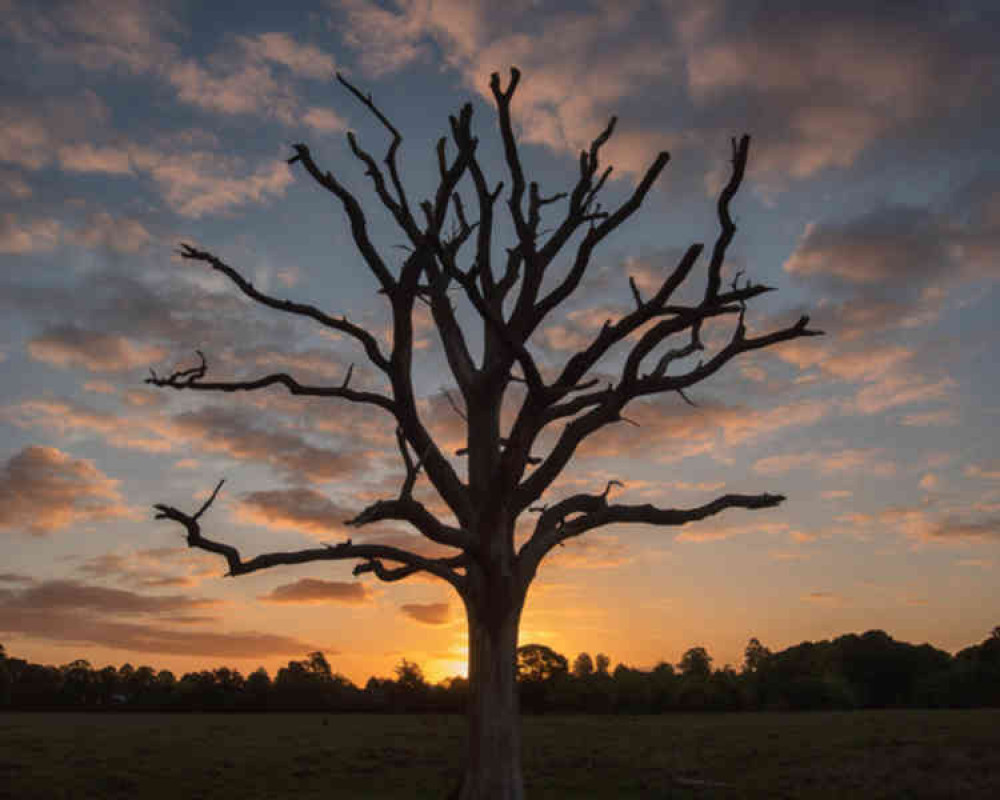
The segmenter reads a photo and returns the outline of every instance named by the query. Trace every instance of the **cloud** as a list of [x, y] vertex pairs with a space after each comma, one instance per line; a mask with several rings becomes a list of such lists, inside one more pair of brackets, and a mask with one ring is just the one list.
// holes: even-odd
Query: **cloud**
[[631, 549], [618, 535], [602, 532], [591, 532], [566, 541], [564, 546], [551, 551], [545, 563], [550, 567], [591, 570], [616, 568], [632, 562], [636, 556]]
[[941, 513], [933, 513], [931, 506], [892, 506], [872, 514], [854, 513], [842, 516], [839, 521], [850, 523], [855, 530], [881, 526], [886, 530], [902, 535], [919, 542], [944, 544], [949, 543], [967, 544], [1000, 540], [1000, 517], [995, 516], [995, 507], [984, 513], [973, 513], [973, 509], [964, 508], [959, 511], [946, 510]]
[[964, 471], [965, 476], [976, 478], [983, 478], [993, 480], [1000, 480], [1000, 460], [978, 465], [968, 465]]
[[[140, 416], [103, 412], [71, 401], [37, 398], [3, 410], [3, 417], [19, 427], [40, 427], [67, 433], [76, 432], [98, 436], [112, 446], [149, 452], [169, 452], [182, 442], [185, 448], [222, 455], [237, 461], [265, 464], [297, 482], [323, 482], [363, 472], [371, 457], [370, 452], [353, 449], [349, 443], [337, 451], [311, 444], [306, 437], [292, 430], [283, 429], [282, 420], [237, 406], [211, 406], [170, 416], [157, 411], [155, 406], [140, 406]], [[277, 495], [256, 497], [257, 503], [249, 508], [248, 514], [275, 514], [279, 500]], [[312, 519], [312, 524], [319, 524], [319, 516]]]
[[120, 68], [136, 74], [152, 70], [174, 55], [175, 49], [166, 39], [167, 35], [179, 32], [180, 26], [164, 4], [150, 0], [64, 0], [44, 9], [35, 7], [30, 3], [10, 3], [4, 11], [8, 34], [17, 41], [31, 45], [47, 59], [70, 61], [88, 69]]
[[294, 38], [287, 33], [269, 32], [251, 38], [241, 37], [238, 40], [241, 46], [254, 57], [282, 65], [298, 76], [320, 80], [331, 79], [336, 69], [334, 59], [330, 54], [315, 46], [296, 42]]
[[297, 103], [291, 88], [276, 79], [266, 64], [248, 60], [234, 62], [224, 61], [208, 68], [194, 60], [185, 60], [172, 64], [167, 73], [167, 79], [177, 93], [178, 99], [206, 111], [232, 115], [245, 115], [258, 113], [288, 122], [292, 120]]
[[7, 612], [18, 610], [49, 611], [74, 610], [107, 614], [158, 614], [182, 612], [218, 605], [218, 601], [184, 595], [146, 595], [120, 589], [110, 588], [64, 579], [58, 579], [33, 583], [18, 591], [0, 590], [0, 603]]
[[624, 425], [612, 426], [595, 435], [580, 448], [580, 454], [589, 458], [643, 453], [645, 457], [663, 461], [671, 461], [710, 452], [718, 445], [743, 445], [788, 428], [809, 427], [822, 419], [829, 413], [830, 405], [823, 401], [806, 400], [765, 409], [728, 406], [699, 399], [699, 406], [693, 407], [671, 397], [663, 397], [653, 400], [632, 402], [625, 411], [625, 416], [638, 423], [639, 427]]
[[61, 368], [81, 367], [91, 372], [103, 373], [124, 371], [138, 367], [145, 367], [164, 358], [166, 353], [162, 348], [135, 344], [125, 337], [83, 330], [71, 324], [48, 329], [27, 343], [27, 349], [33, 359]]
[[940, 409], [932, 411], [907, 413], [903, 415], [899, 421], [902, 425], [914, 427], [943, 426], [950, 426], [958, 424], [959, 421], [957, 412], [951, 409]]
[[242, 522], [273, 528], [300, 531], [316, 536], [333, 536], [346, 532], [345, 521], [353, 516], [349, 511], [333, 502], [326, 496], [312, 489], [304, 488], [292, 488], [254, 492], [244, 495], [236, 509], [236, 518]]
[[420, 623], [428, 625], [445, 625], [451, 620], [451, 610], [448, 602], [440, 603], [419, 603], [401, 604], [400, 609], [403, 614]]
[[308, 578], [302, 578], [291, 583], [277, 586], [268, 594], [259, 596], [260, 600], [271, 603], [288, 604], [322, 604], [329, 603], [349, 605], [360, 605], [369, 602], [370, 596], [363, 583], [331, 581]]
[[0, 197], [7, 197], [19, 200], [25, 200], [33, 194], [31, 186], [18, 174], [12, 170], [0, 169]]
[[876, 448], [856, 448], [829, 452], [811, 451], [796, 453], [788, 453], [766, 457], [756, 460], [753, 465], [753, 472], [765, 475], [777, 475], [809, 467], [825, 475], [848, 473], [879, 477], [889, 477], [895, 474], [896, 466], [894, 462], [885, 459], [883, 450]]
[[106, 553], [87, 559], [77, 568], [77, 572], [92, 578], [112, 579], [115, 583], [123, 582], [146, 588], [187, 587], [195, 585], [208, 575], [216, 576], [220, 573], [217, 558], [213, 555], [185, 547], [160, 547], [144, 549], [127, 553]]
[[71, 244], [92, 249], [104, 248], [120, 253], [133, 254], [142, 250], [151, 240], [152, 236], [142, 223], [134, 219], [117, 218], [106, 212], [100, 212], [91, 216], [86, 227], [68, 232], [66, 239]]
[[839, 608], [844, 606], [845, 602], [843, 597], [835, 592], [823, 591], [814, 591], [800, 597], [802, 601], [810, 604], [833, 608]]
[[137, 149], [132, 152], [132, 163], [152, 178], [173, 210], [184, 217], [197, 218], [251, 203], [261, 203], [282, 196], [293, 180], [291, 171], [284, 160], [269, 160], [248, 173], [242, 160], [203, 150], [180, 153], [166, 153], [149, 149]]
[[843, 284], [884, 287], [921, 285], [946, 272], [954, 260], [946, 239], [942, 237], [941, 224], [927, 209], [911, 207], [885, 207], [840, 224], [808, 225], [795, 250], [784, 264], [785, 271], [796, 276], [820, 276]]
[[34, 535], [47, 534], [77, 524], [124, 517], [129, 514], [118, 489], [119, 481], [106, 476], [90, 460], [74, 459], [68, 454], [53, 447], [29, 446], [13, 456], [0, 468], [0, 530], [25, 531]]
[[97, 94], [88, 89], [76, 94], [24, 98], [6, 97], [0, 103], [0, 160], [30, 170], [42, 169], [53, 161], [61, 146], [69, 142], [87, 138], [106, 129], [110, 115], [107, 107]]
[[3, 417], [19, 427], [26, 428], [37, 427], [58, 432], [63, 435], [78, 433], [98, 435], [115, 447], [152, 452], [163, 452], [171, 450], [173, 445], [163, 429], [153, 430], [141, 420], [126, 416], [95, 410], [74, 402], [46, 398], [26, 401], [18, 405], [3, 410]]
[[945, 123], [961, 113], [974, 120], [988, 101], [988, 77], [996, 67], [995, 49], [985, 32], [996, 22], [987, 11], [951, 15], [945, 24], [934, 1], [918, 2], [915, 8], [844, 2], [807, 13], [793, 0], [770, 5], [765, 16], [740, 3], [696, 0], [592, 6], [517, 1], [509, 3], [398, 0], [388, 4], [354, 0], [334, 4], [334, 24], [367, 73], [380, 76], [422, 61], [442, 60], [470, 87], [488, 97], [488, 73], [514, 62], [527, 75], [516, 100], [523, 141], [548, 145], [558, 151], [577, 152], [616, 110], [623, 123], [609, 154], [624, 171], [640, 172], [654, 151], [666, 145], [697, 147], [727, 139], [737, 113], [746, 128], [763, 132], [751, 176], [772, 184], [809, 177], [823, 170], [851, 166], [867, 150], [891, 136], [919, 142], [929, 128], [946, 137]]
[[795, 538], [795, 532], [790, 530], [789, 524], [762, 520], [748, 523], [718, 522], [712, 521], [683, 525], [675, 537], [677, 541], [690, 542], [703, 542], [724, 540], [740, 536], [766, 534], [770, 535], [781, 534], [788, 534]]
[[259, 425], [254, 417], [242, 409], [212, 406], [197, 411], [187, 412], [174, 416], [169, 423], [171, 431], [189, 441], [196, 441], [201, 450], [225, 454], [236, 461], [254, 461], [267, 464], [293, 478], [321, 482], [356, 474], [364, 470], [368, 459], [365, 453], [357, 451], [338, 452], [312, 445], [298, 434], [281, 430], [270, 430]]
[[331, 78], [335, 69], [334, 57], [314, 45], [300, 44], [288, 33], [268, 32], [252, 37], [234, 37], [231, 45], [213, 53], [203, 61], [192, 59], [177, 59], [165, 65], [162, 70], [163, 77], [177, 92], [178, 99], [206, 111], [231, 115], [253, 115], [273, 118], [286, 125], [295, 124], [302, 113], [301, 102], [289, 76], [273, 69], [277, 65], [298, 78], [321, 80]]
[[58, 220], [41, 218], [21, 222], [14, 214], [9, 212], [0, 215], [0, 253], [23, 255], [38, 252], [50, 252], [59, 245], [62, 227]]
[[313, 106], [306, 109], [301, 118], [303, 122], [311, 128], [322, 133], [339, 133], [347, 130], [347, 123], [337, 114], [333, 110], [323, 107]]
[[932, 540], [1000, 541], [1000, 517], [990, 517], [970, 518], [966, 516], [953, 516], [949, 515], [939, 520], [926, 531], [925, 538]]
[[265, 658], [271, 656], [299, 655], [319, 649], [331, 650], [291, 636], [254, 632], [202, 631], [170, 628], [163, 624], [134, 622], [122, 622], [68, 609], [40, 609], [16, 607], [12, 609], [0, 602], [0, 632], [20, 634], [49, 641], [94, 645], [133, 652], [225, 658]]
[[108, 175], [126, 175], [134, 173], [128, 151], [118, 146], [97, 146], [85, 140], [59, 146], [58, 153], [60, 165], [65, 171], [83, 173], [96, 173]]

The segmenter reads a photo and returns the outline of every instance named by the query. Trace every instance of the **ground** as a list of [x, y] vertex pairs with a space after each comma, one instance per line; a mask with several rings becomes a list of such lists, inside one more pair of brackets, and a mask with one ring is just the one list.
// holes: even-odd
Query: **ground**
[[[1000, 710], [944, 711], [896, 711], [772, 714], [669, 715], [636, 717], [550, 716], [525, 718], [525, 773], [529, 800], [564, 798], [977, 798], [1000, 797]], [[252, 800], [258, 798], [444, 798], [457, 776], [465, 722], [458, 716], [139, 714], [0, 713], [0, 798], [32, 800], [141, 798], [145, 800]]]

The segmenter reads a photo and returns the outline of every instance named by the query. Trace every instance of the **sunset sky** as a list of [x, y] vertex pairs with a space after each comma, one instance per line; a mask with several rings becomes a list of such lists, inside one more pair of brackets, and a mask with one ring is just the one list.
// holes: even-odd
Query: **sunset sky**
[[[374, 499], [397, 492], [402, 472], [388, 416], [335, 401], [301, 401], [278, 389], [237, 396], [172, 392], [143, 385], [148, 373], [195, 365], [199, 348], [220, 380], [285, 371], [314, 382], [340, 383], [352, 362], [356, 386], [377, 385], [360, 349], [316, 326], [249, 303], [226, 279], [174, 254], [180, 241], [213, 250], [264, 291], [348, 315], [386, 340], [387, 306], [353, 247], [340, 206], [286, 159], [299, 141], [370, 207], [374, 238], [387, 259], [401, 260], [403, 236], [375, 206], [369, 182], [344, 140], [349, 129], [375, 154], [388, 145], [383, 129], [332, 77], [339, 70], [368, 92], [405, 135], [400, 158], [410, 194], [424, 197], [436, 184], [435, 142], [463, 102], [472, 101], [481, 157], [493, 183], [507, 177], [488, 84], [491, 71], [523, 70], [514, 105], [527, 170], [547, 195], [573, 186], [579, 153], [615, 113], [620, 121], [605, 158], [616, 166], [606, 203], [621, 202], [660, 149], [672, 159], [639, 214], [601, 246], [585, 285], [531, 345], [544, 369], [554, 370], [633, 303], [628, 277], [649, 293], [690, 244], [716, 238], [715, 197], [728, 176], [731, 136], [753, 136], [747, 180], [732, 206], [738, 229], [725, 270], [780, 289], [752, 303], [747, 325], [762, 332], [807, 313], [826, 334], [745, 356], [690, 393], [694, 408], [673, 395], [629, 406], [630, 420], [595, 437], [545, 500], [623, 480], [622, 501], [693, 507], [726, 492], [786, 494], [776, 510], [730, 512], [684, 528], [610, 527], [569, 542], [543, 565], [523, 619], [521, 642], [544, 642], [570, 657], [583, 650], [647, 669], [701, 644], [721, 663], [738, 665], [751, 635], [773, 648], [870, 628], [953, 650], [983, 640], [1000, 620], [1000, 370], [996, 353], [1000, 299], [1000, 104], [997, 100], [1000, 5], [992, 1], [839, 2], [452, 0], [204, 3], [160, 0], [0, 1], [0, 640], [10, 654], [41, 662], [144, 663], [180, 671], [225, 664], [249, 671], [324, 650], [334, 668], [360, 683], [409, 657], [434, 680], [464, 670], [465, 615], [449, 586], [423, 579], [390, 585], [352, 576], [350, 562], [274, 569], [232, 579], [220, 558], [185, 548], [180, 526], [151, 519], [154, 502], [194, 511], [221, 477], [227, 486], [205, 519], [206, 535], [240, 545], [244, 555], [343, 540], [344, 521]], [[429, 316], [421, 316], [416, 368], [422, 413], [450, 454], [463, 445], [462, 424], [442, 393], [451, 384]], [[349, 532], [357, 541], [404, 535], [389, 528]]]

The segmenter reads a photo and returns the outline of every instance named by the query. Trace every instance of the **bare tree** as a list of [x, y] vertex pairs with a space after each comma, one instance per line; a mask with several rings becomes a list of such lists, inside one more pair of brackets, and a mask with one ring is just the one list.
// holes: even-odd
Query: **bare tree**
[[[306, 144], [295, 145], [291, 159], [342, 206], [355, 244], [392, 312], [392, 345], [388, 353], [365, 327], [309, 304], [283, 300], [261, 291], [215, 254], [184, 244], [179, 253], [224, 275], [248, 298], [276, 310], [304, 317], [354, 340], [387, 383], [386, 393], [354, 388], [350, 370], [339, 385], [308, 385], [283, 372], [247, 381], [208, 380], [205, 358], [197, 367], [147, 379], [150, 384], [180, 390], [226, 392], [282, 387], [294, 395], [329, 398], [379, 408], [392, 418], [405, 475], [398, 496], [374, 502], [347, 523], [358, 528], [384, 520], [406, 523], [453, 555], [432, 557], [368, 540], [244, 558], [235, 547], [206, 537], [200, 526], [222, 483], [194, 514], [157, 504], [157, 518], [173, 520], [186, 527], [188, 545], [222, 555], [234, 576], [276, 566], [328, 560], [355, 560], [354, 575], [369, 573], [391, 583], [423, 571], [450, 584], [464, 603], [468, 626], [470, 695], [466, 762], [458, 799], [519, 800], [523, 795], [515, 658], [520, 617], [528, 588], [543, 557], [564, 541], [609, 524], [684, 525], [732, 508], [773, 508], [785, 498], [776, 494], [727, 494], [695, 508], [668, 508], [612, 502], [607, 488], [545, 503], [543, 497], [589, 436], [624, 419], [623, 410], [634, 400], [664, 393], [684, 394], [742, 354], [820, 332], [808, 329], [808, 317], [764, 335], [749, 335], [745, 323], [747, 303], [770, 289], [748, 282], [723, 286], [723, 264], [735, 230], [729, 206], [743, 179], [750, 137], [733, 141], [731, 174], [717, 202], [720, 231], [708, 258], [704, 291], [699, 301], [686, 304], [673, 300], [699, 261], [704, 246], [692, 244], [649, 298], [630, 280], [635, 307], [615, 321], [608, 320], [587, 346], [570, 356], [557, 372], [542, 374], [529, 339], [579, 289], [598, 246], [635, 214], [668, 161], [666, 151], [658, 155], [621, 205], [606, 211], [597, 200], [612, 170], [600, 167], [601, 150], [615, 130], [614, 117], [579, 157], [579, 176], [569, 191], [546, 196], [525, 177], [510, 109], [521, 75], [513, 68], [505, 89], [496, 73], [490, 81], [511, 186], [499, 209], [503, 183], [490, 184], [478, 157], [470, 103], [449, 119], [454, 156], [442, 136], [436, 147], [438, 179], [435, 195], [413, 207], [397, 165], [402, 136], [372, 98], [338, 75], [338, 79], [384, 127], [391, 140], [381, 164], [348, 132], [350, 149], [361, 162], [378, 198], [406, 238], [405, 255], [392, 265], [372, 241], [363, 205], [336, 175], [318, 165]], [[438, 446], [420, 415], [413, 382], [414, 311], [419, 301], [428, 305], [461, 401], [450, 398], [466, 423], [465, 475]], [[413, 488], [423, 474], [454, 517], [442, 519], [414, 497]], [[470, 304], [481, 326], [481, 348], [473, 349], [451, 297]], [[701, 335], [706, 321], [732, 320], [728, 342], [717, 348], [706, 348]], [[498, 213], [508, 213], [516, 236], [503, 251], [494, 240]], [[538, 514], [529, 536], [515, 540], [515, 523], [525, 512]], [[599, 360], [620, 355], [611, 381], [594, 376]], [[475, 197], [477, 218], [471, 222], [458, 188], [461, 181]], [[512, 425], [502, 431], [501, 410], [505, 397], [517, 399]], [[547, 231], [541, 228], [543, 212], [557, 216]], [[551, 269], [562, 254], [569, 254], [567, 269]], [[552, 433], [554, 443], [544, 451], [542, 433]]]

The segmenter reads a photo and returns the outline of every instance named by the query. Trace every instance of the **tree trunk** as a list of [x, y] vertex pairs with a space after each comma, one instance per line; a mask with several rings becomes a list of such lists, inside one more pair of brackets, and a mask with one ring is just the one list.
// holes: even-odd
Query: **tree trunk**
[[455, 800], [524, 800], [521, 758], [520, 726], [516, 677], [516, 653], [520, 611], [518, 607], [503, 614], [482, 615], [469, 608], [468, 613], [469, 639], [469, 673], [468, 742], [467, 759], [460, 787], [454, 796]]

